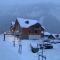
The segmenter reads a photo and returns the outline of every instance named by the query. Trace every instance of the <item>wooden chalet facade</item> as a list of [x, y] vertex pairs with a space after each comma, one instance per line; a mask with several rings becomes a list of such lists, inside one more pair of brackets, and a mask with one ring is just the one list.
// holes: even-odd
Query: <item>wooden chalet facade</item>
[[[17, 19], [16, 20], [14, 26], [13, 25], [10, 29], [11, 32], [16, 33], [22, 34], [21, 35], [22, 39], [39, 39], [42, 34], [43, 34], [44, 30], [45, 29], [41, 26], [40, 22], [39, 24], [37, 20], [32, 20], [20, 18], [19, 18]], [[21, 22], [20, 23], [20, 21], [21, 21]]]

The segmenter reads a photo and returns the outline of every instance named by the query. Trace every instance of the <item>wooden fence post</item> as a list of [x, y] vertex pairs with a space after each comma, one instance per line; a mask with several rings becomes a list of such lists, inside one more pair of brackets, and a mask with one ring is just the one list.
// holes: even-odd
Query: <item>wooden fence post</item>
[[20, 44], [19, 43], [18, 52], [19, 53], [21, 54], [22, 52], [22, 45]]
[[14, 37], [13, 45], [15, 48], [15, 35]]
[[40, 55], [38, 55], [38, 60], [40, 60]]
[[3, 41], [5, 41], [5, 35], [4, 33], [4, 37]]

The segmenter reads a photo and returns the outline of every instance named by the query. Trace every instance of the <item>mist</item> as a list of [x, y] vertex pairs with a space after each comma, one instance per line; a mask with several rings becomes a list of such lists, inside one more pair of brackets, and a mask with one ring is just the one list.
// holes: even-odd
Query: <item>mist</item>
[[19, 17], [22, 18], [20, 17], [24, 18], [33, 19], [37, 19], [46, 29], [48, 31], [52, 33], [60, 33], [60, 1], [58, 0], [0, 0], [0, 32], [8, 31], [11, 23], [11, 21], [15, 21], [17, 17]]

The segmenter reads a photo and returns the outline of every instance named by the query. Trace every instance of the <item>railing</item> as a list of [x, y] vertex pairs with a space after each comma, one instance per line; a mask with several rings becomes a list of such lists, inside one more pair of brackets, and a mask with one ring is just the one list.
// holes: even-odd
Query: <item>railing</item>
[[[41, 59], [43, 60], [46, 60], [46, 57], [42, 55], [38, 55], [38, 60], [42, 60]], [[41, 57], [42, 58], [40, 58], [40, 57]]]

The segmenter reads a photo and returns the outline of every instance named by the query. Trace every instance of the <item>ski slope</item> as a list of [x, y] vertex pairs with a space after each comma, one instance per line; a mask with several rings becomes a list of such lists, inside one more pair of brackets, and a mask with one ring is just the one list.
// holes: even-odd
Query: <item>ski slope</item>
[[[41, 50], [37, 53], [33, 53], [31, 50], [30, 44], [31, 44], [36, 47], [37, 43], [41, 43], [40, 42], [39, 40], [22, 40], [20, 43], [22, 45], [22, 49], [20, 54], [19, 51], [19, 41], [16, 37], [14, 38], [14, 36], [10, 35], [9, 37], [7, 34], [6, 39], [7, 40], [3, 41], [4, 37], [3, 39], [3, 34], [1, 34], [0, 37], [0, 60], [38, 60], [38, 53], [40, 52], [41, 55]], [[53, 44], [53, 47], [55, 48], [51, 49], [47, 49], [45, 50], [44, 48], [44, 56], [48, 57], [47, 58], [46, 60], [60, 60], [60, 44]], [[14, 48], [13, 43], [13, 42], [15, 38], [16, 43], [15, 41], [16, 44]]]

